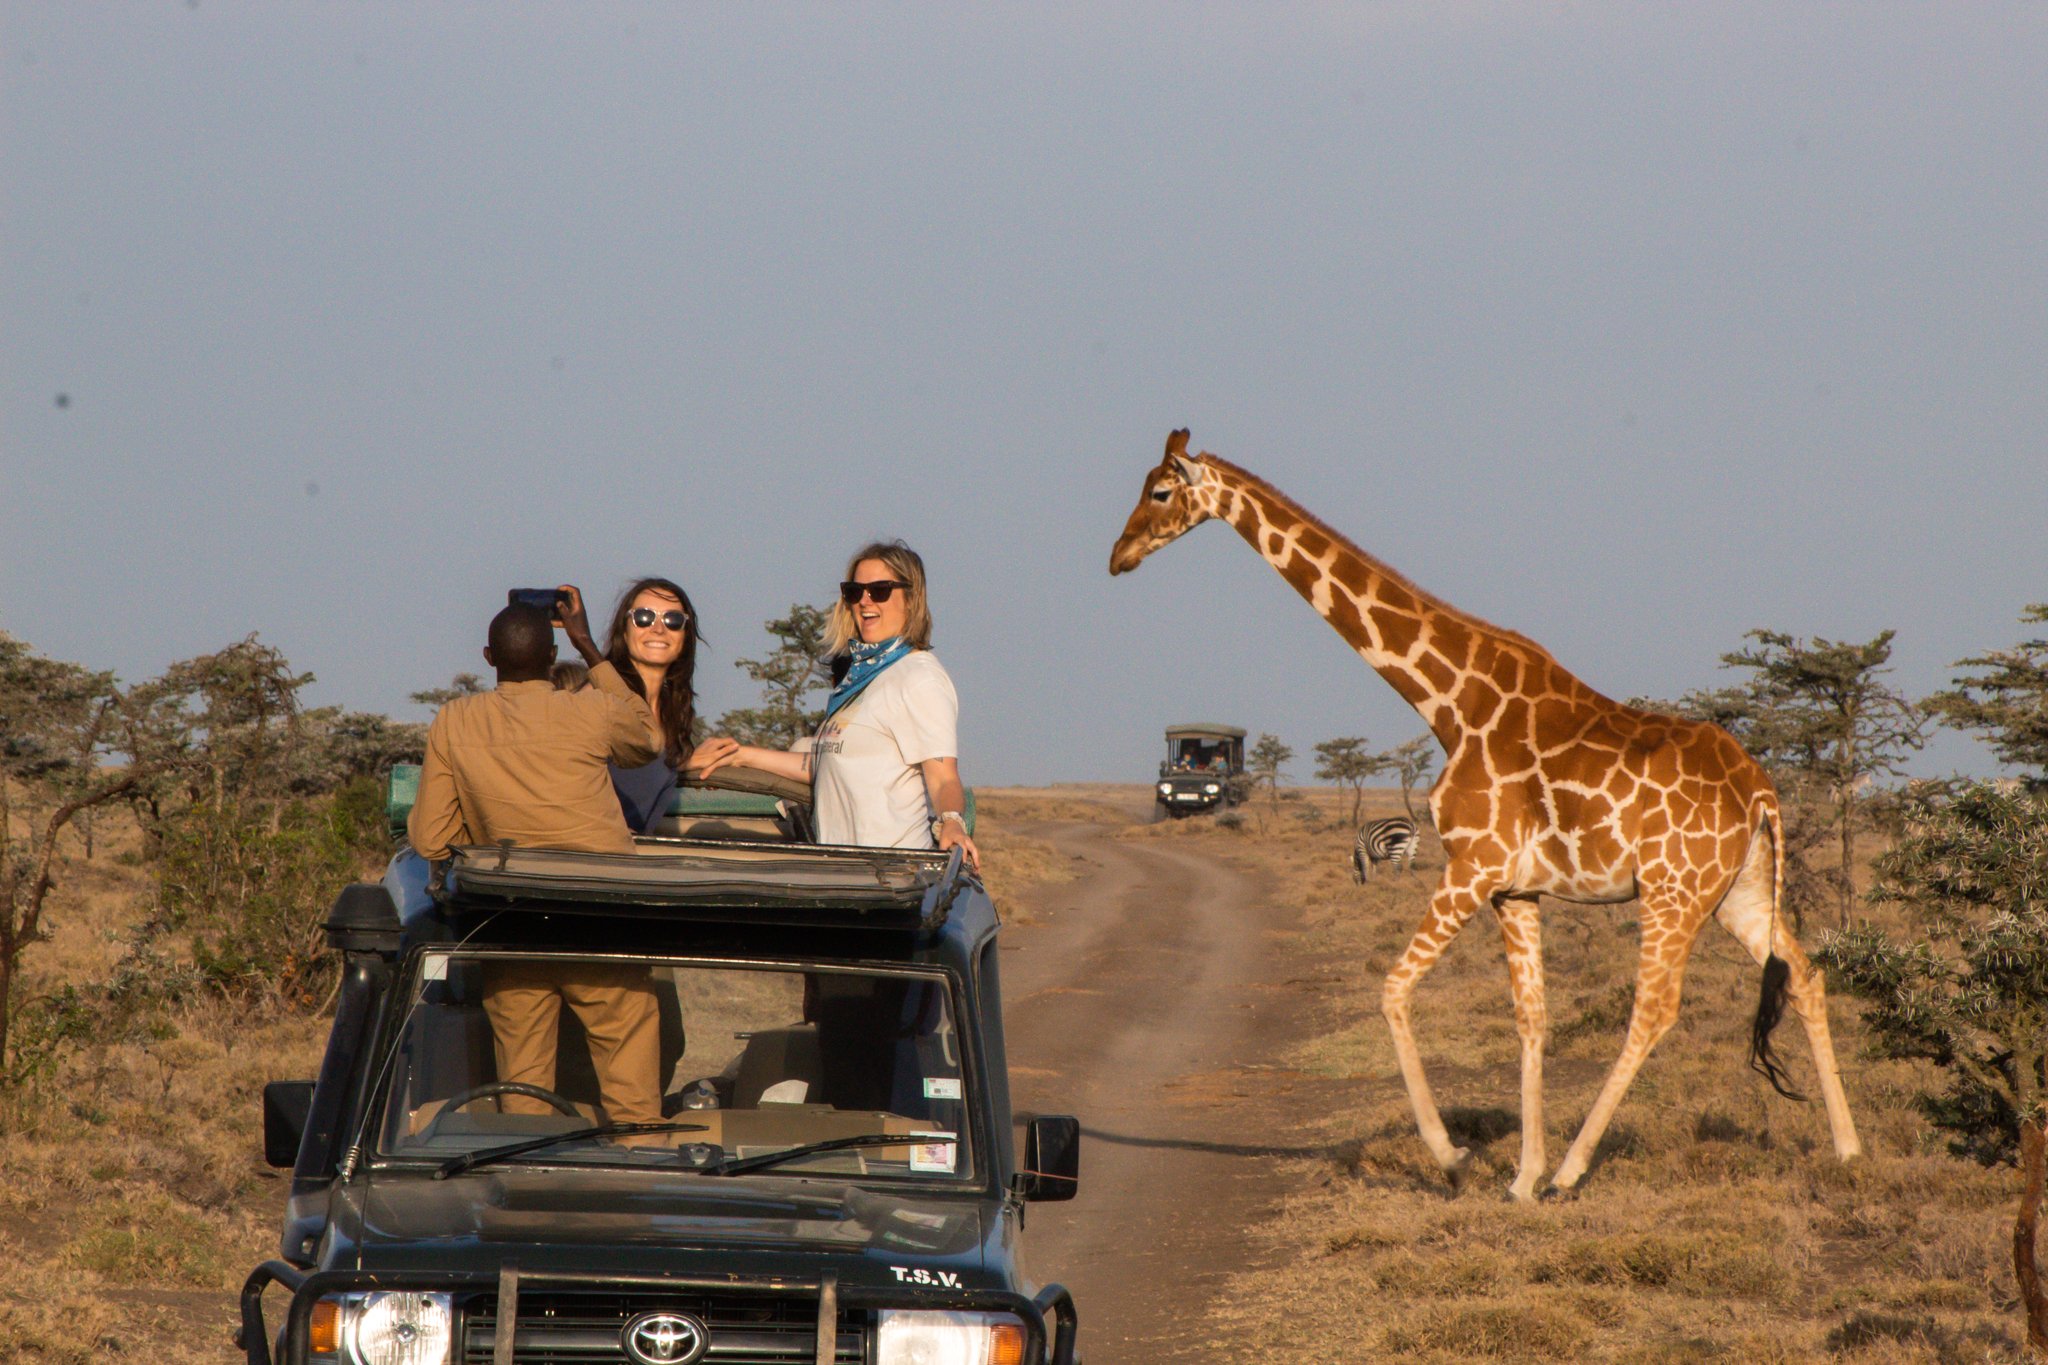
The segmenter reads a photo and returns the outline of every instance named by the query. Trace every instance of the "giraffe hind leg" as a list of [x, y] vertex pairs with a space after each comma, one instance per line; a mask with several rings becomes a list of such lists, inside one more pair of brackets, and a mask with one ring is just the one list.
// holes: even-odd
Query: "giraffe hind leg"
[[1750, 854], [1735, 883], [1714, 914], [1716, 918], [1768, 972], [1773, 957], [1783, 964], [1786, 990], [1807, 1034], [1838, 1157], [1846, 1161], [1861, 1154], [1862, 1149], [1849, 1108], [1829, 1030], [1822, 975], [1813, 969], [1782, 914], [1774, 914], [1770, 891], [1775, 853], [1766, 834], [1753, 839]]
[[1696, 933], [1696, 919], [1689, 930], [1681, 906], [1667, 903], [1659, 914], [1647, 889], [1644, 898], [1643, 932], [1634, 1001], [1627, 1040], [1581, 1128], [1552, 1179], [1552, 1187], [1561, 1192], [1573, 1189], [1588, 1169], [1614, 1113], [1645, 1059], [1677, 1018], [1683, 969]]

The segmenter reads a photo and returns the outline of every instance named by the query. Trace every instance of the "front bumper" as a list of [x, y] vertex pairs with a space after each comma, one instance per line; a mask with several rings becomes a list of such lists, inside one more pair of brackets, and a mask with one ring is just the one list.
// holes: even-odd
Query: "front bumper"
[[[816, 1279], [769, 1276], [720, 1275], [706, 1276], [551, 1273], [524, 1278], [510, 1263], [497, 1272], [390, 1273], [365, 1271], [306, 1271], [276, 1259], [258, 1265], [243, 1286], [238, 1344], [248, 1365], [313, 1365], [308, 1350], [308, 1330], [314, 1304], [324, 1295], [367, 1290], [439, 1291], [463, 1295], [495, 1295], [498, 1304], [512, 1304], [510, 1342], [493, 1341], [492, 1359], [517, 1362], [518, 1295], [559, 1290], [709, 1292], [730, 1296], [797, 1296], [817, 1302], [815, 1365], [834, 1365], [845, 1360], [843, 1334], [861, 1327], [844, 1321], [845, 1316], [883, 1308], [1007, 1312], [1025, 1322], [1027, 1360], [1073, 1365], [1078, 1317], [1070, 1294], [1062, 1285], [1048, 1285], [1034, 1297], [1001, 1290], [937, 1290], [841, 1285], [833, 1274]], [[265, 1290], [275, 1282], [292, 1294], [275, 1361], [262, 1303]], [[465, 1355], [459, 1340], [453, 1358]]]

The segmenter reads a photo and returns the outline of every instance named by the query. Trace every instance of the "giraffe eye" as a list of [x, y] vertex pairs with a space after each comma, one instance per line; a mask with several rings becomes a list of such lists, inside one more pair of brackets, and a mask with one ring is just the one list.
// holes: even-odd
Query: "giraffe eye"
[[1169, 500], [1171, 496], [1170, 490], [1164, 488], [1154, 489], [1151, 495], [1152, 499], [1159, 502], [1165, 502]]

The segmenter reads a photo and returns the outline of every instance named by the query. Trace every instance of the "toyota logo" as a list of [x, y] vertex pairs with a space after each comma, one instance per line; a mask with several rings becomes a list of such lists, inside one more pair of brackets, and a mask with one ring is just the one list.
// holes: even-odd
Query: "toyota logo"
[[628, 1322], [622, 1332], [622, 1343], [629, 1357], [640, 1365], [689, 1365], [703, 1354], [708, 1344], [708, 1334], [704, 1324], [693, 1316], [671, 1312], [650, 1312], [641, 1314]]

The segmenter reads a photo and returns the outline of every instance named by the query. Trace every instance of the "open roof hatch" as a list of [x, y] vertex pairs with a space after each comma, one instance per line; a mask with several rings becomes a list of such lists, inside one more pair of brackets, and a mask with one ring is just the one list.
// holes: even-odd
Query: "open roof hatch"
[[502, 846], [455, 848], [436, 898], [453, 905], [605, 914], [644, 913], [745, 923], [772, 923], [930, 931], [942, 925], [964, 880], [961, 848], [946, 852], [777, 843], [699, 842], [642, 839], [635, 854], [604, 854]]

